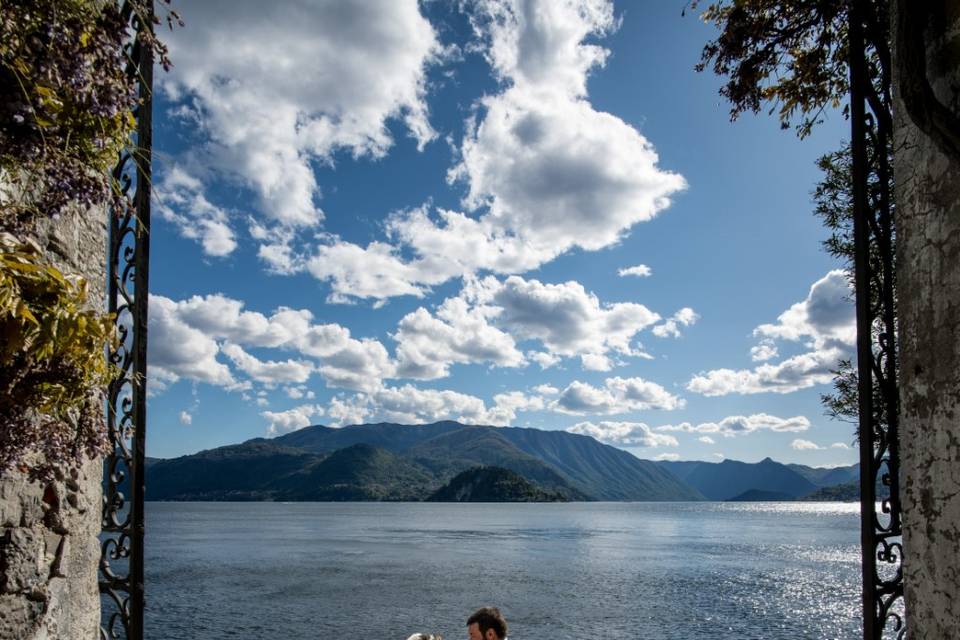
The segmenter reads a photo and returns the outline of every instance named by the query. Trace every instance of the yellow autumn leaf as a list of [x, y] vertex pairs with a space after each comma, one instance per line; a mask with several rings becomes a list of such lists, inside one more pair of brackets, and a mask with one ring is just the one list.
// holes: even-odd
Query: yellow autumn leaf
[[17, 307], [17, 315], [22, 318], [28, 321], [37, 326], [41, 326], [39, 322], [26, 304], [20, 301]]
[[16, 261], [6, 261], [6, 266], [11, 269], [25, 273], [35, 273], [43, 271], [43, 268], [38, 265], [34, 264]]

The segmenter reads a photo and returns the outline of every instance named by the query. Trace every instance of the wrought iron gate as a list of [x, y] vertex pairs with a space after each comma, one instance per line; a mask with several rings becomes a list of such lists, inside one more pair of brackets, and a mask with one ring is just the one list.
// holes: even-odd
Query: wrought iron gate
[[[899, 458], [897, 428], [897, 379], [891, 164], [892, 133], [890, 83], [890, 50], [883, 22], [888, 16], [876, 14], [879, 3], [851, 0], [849, 34], [857, 312], [861, 478], [861, 540], [863, 552], [863, 607], [865, 640], [881, 639], [886, 631], [904, 638], [901, 509], [899, 490]], [[114, 169], [114, 177], [128, 198], [123, 210], [111, 212], [109, 223], [108, 288], [109, 311], [115, 313], [121, 344], [108, 356], [123, 372], [108, 391], [107, 423], [113, 450], [106, 460], [99, 584], [102, 602], [101, 638], [143, 640], [144, 583], [144, 486], [146, 358], [152, 129], [152, 51], [137, 35], [152, 28], [152, 2], [144, 3], [151, 15], [138, 15], [127, 1], [122, 10], [133, 34], [127, 49], [129, 74], [138, 85], [140, 101], [135, 113], [137, 124], [134, 138]], [[875, 487], [878, 479], [891, 491], [877, 512]]]
[[106, 478], [103, 501], [99, 589], [101, 594], [101, 639], [143, 639], [144, 583], [144, 474], [146, 398], [147, 320], [152, 138], [152, 89], [153, 51], [139, 35], [153, 28], [153, 2], [143, 2], [136, 8], [124, 0], [121, 11], [130, 29], [131, 38], [124, 51], [129, 60], [126, 71], [138, 88], [139, 103], [135, 110], [136, 128], [129, 145], [121, 155], [113, 173], [115, 182], [126, 196], [122, 210], [112, 210], [109, 217], [108, 280], [108, 309], [115, 315], [120, 344], [108, 357], [122, 372], [108, 389], [107, 428], [113, 451], [104, 461]]
[[[898, 387], [893, 206], [891, 60], [888, 3], [850, 0], [849, 25], [850, 102], [855, 254], [859, 420], [862, 563], [864, 640], [878, 640], [884, 637], [905, 638], [906, 632], [903, 604], [902, 540], [898, 427]], [[883, 497], [877, 510], [877, 482], [889, 489], [889, 497]]]

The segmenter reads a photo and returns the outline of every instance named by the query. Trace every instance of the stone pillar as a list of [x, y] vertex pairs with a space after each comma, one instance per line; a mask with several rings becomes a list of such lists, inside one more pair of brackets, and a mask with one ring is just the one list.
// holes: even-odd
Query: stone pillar
[[[904, 568], [908, 636], [914, 640], [956, 639], [960, 617], [960, 158], [943, 153], [911, 120], [897, 89], [909, 81], [899, 72], [894, 74], [895, 108], [895, 154], [897, 247], [901, 361], [901, 433], [904, 521]], [[960, 114], [960, 3], [956, 0], [934, 0], [930, 18], [925, 23], [927, 74], [938, 100], [955, 114]], [[903, 23], [903, 14], [897, 14], [894, 21], [894, 34]], [[917, 11], [922, 2], [906, 10]]]
[[[99, 634], [100, 602], [98, 587], [99, 535], [101, 514], [101, 460], [93, 460], [78, 470], [57, 473], [55, 481], [48, 483], [29, 482], [23, 473], [9, 472], [0, 477], [0, 640], [95, 640]], [[58, 220], [41, 225], [36, 238], [50, 260], [63, 272], [79, 274], [87, 279], [91, 305], [102, 307], [105, 281], [106, 214], [100, 211], [64, 215]]]

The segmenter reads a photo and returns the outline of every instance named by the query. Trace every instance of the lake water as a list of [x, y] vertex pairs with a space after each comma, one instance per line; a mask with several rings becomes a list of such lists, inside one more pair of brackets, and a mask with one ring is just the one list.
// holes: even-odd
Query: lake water
[[820, 503], [585, 503], [529, 504], [329, 503], [147, 503], [147, 598], [146, 635], [153, 640], [240, 638], [402, 640], [415, 631], [442, 633], [446, 640], [466, 638], [464, 620], [477, 606], [498, 605], [508, 620], [511, 640], [619, 639], [801, 639], [854, 638], [860, 633], [858, 504]]

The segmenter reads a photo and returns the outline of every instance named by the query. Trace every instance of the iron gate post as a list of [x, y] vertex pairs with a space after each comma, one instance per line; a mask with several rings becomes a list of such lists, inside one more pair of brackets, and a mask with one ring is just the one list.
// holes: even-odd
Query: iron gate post
[[[883, 4], [866, 0], [849, 0], [849, 46], [852, 183], [855, 258], [854, 265], [856, 305], [861, 517], [863, 640], [880, 640], [886, 631], [905, 638], [906, 626], [903, 612], [902, 533], [899, 487], [898, 388], [894, 243], [892, 177], [892, 100], [890, 90], [890, 59], [888, 15], [882, 10]], [[882, 498], [878, 514], [876, 486], [878, 478], [889, 490], [889, 497]]]
[[99, 590], [101, 594], [101, 639], [143, 640], [144, 634], [144, 520], [148, 289], [151, 189], [153, 47], [140, 36], [153, 28], [153, 1], [147, 0], [135, 6], [125, 0], [120, 11], [132, 30], [131, 40], [125, 48], [128, 59], [126, 71], [137, 87], [138, 103], [134, 111], [136, 122], [134, 138], [122, 153], [113, 172], [114, 184], [124, 195], [122, 206], [110, 211], [108, 263], [108, 309], [114, 315], [120, 342], [107, 358], [120, 372], [108, 389], [106, 417], [112, 452], [105, 458], [106, 474], [103, 501]]

